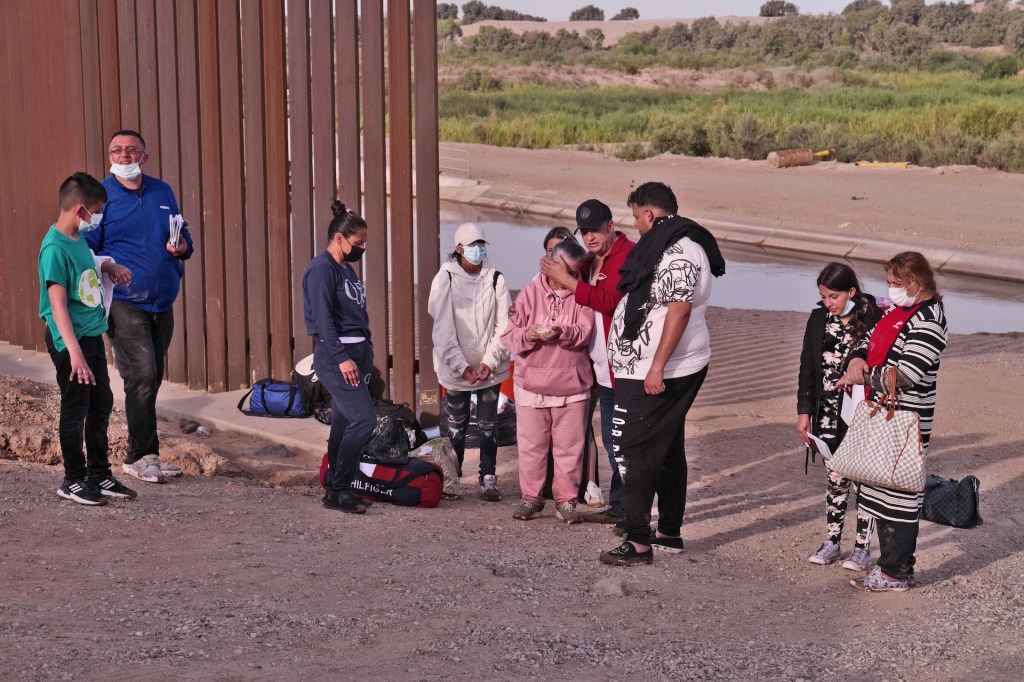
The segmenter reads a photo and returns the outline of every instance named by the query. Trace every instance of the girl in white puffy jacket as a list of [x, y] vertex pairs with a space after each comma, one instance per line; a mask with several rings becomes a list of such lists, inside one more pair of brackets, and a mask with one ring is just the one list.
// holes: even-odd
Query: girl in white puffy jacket
[[444, 403], [449, 437], [457, 454], [460, 472], [464, 458], [466, 434], [469, 423], [471, 395], [477, 395], [477, 422], [480, 435], [480, 489], [482, 499], [499, 502], [501, 496], [497, 486], [496, 471], [497, 448], [496, 433], [497, 412], [500, 383], [509, 377], [509, 354], [499, 340], [508, 322], [508, 311], [511, 301], [504, 277], [496, 269], [484, 265], [487, 244], [482, 228], [472, 223], [460, 225], [455, 234], [455, 249], [432, 281], [427, 310], [433, 320], [432, 334], [434, 367], [440, 383], [445, 389]]

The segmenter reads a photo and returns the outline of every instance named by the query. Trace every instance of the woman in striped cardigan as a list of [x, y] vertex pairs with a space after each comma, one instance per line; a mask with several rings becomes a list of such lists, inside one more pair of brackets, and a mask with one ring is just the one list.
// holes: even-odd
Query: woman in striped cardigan
[[[888, 368], [897, 368], [896, 388], [901, 408], [919, 413], [923, 448], [927, 451], [935, 406], [936, 382], [941, 356], [947, 341], [947, 328], [941, 296], [937, 290], [933, 271], [923, 254], [907, 251], [897, 255], [885, 264], [890, 298], [895, 305], [878, 323], [852, 353], [847, 372], [838, 385], [864, 384], [879, 392], [888, 392], [889, 386], [885, 385]], [[851, 584], [858, 589], [872, 591], [906, 591], [913, 581], [916, 546], [923, 493], [913, 493], [864, 484], [860, 486], [858, 507], [876, 519], [880, 556], [874, 569], [864, 577], [851, 580]]]

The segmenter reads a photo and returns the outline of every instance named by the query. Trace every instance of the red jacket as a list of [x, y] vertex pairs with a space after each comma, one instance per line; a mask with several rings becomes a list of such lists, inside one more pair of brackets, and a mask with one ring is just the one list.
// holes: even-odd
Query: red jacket
[[599, 278], [596, 285], [589, 284], [593, 259], [588, 259], [580, 274], [581, 281], [577, 283], [574, 297], [576, 302], [601, 313], [604, 330], [604, 339], [608, 339], [615, 309], [622, 296], [617, 287], [621, 279], [619, 271], [623, 265], [629, 252], [636, 245], [625, 234], [616, 231], [617, 237], [602, 264]]

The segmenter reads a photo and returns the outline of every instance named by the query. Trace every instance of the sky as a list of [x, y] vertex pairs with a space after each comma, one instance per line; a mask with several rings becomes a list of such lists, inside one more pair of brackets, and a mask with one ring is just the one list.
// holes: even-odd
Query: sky
[[[674, 18], [691, 18], [732, 15], [745, 16], [757, 16], [764, 0], [483, 0], [485, 4], [519, 11], [531, 15], [544, 17], [552, 21], [567, 21], [571, 12], [590, 3], [604, 10], [606, 19], [610, 19], [624, 7], [633, 7], [638, 10], [641, 19]], [[788, 0], [795, 4], [802, 14], [840, 13], [851, 0]], [[465, 0], [454, 0], [461, 7]], [[926, 0], [929, 5], [937, 0]]]

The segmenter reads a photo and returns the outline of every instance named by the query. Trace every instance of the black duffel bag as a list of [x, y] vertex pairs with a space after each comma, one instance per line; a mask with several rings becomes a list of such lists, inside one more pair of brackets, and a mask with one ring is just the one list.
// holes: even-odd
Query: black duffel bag
[[945, 478], [928, 474], [921, 518], [940, 524], [961, 528], [971, 528], [982, 524], [979, 508], [980, 498], [979, 494], [980, 482], [975, 476], [969, 475], [959, 480]]

